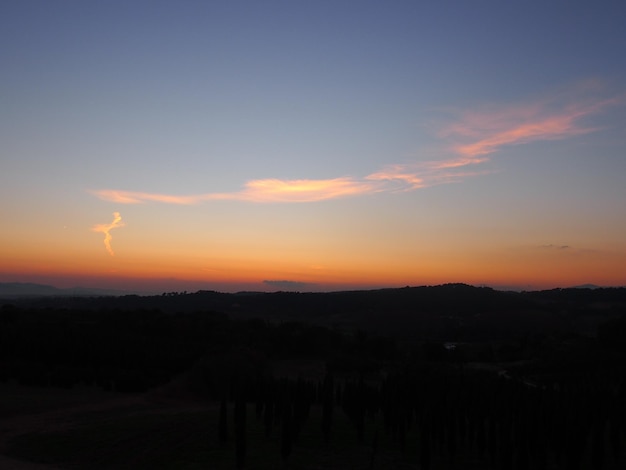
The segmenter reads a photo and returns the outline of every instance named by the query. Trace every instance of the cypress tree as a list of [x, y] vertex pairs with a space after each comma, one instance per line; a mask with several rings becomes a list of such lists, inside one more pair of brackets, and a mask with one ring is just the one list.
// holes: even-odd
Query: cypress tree
[[259, 377], [257, 380], [257, 386], [255, 392], [255, 413], [257, 421], [260, 421], [263, 416], [263, 412], [264, 406], [266, 399], [266, 392], [264, 384], [262, 380]]
[[364, 436], [365, 404], [365, 388], [363, 376], [361, 373], [359, 380], [358, 387], [355, 394], [356, 398], [355, 409], [355, 413], [357, 432], [357, 437], [359, 444], [364, 444]]
[[610, 416], [609, 426], [610, 440], [613, 457], [615, 464], [619, 464], [620, 460], [620, 454], [621, 450], [620, 441], [620, 431], [618, 418], [615, 413]]
[[234, 410], [235, 432], [235, 444], [237, 469], [243, 469], [246, 451], [246, 403], [241, 390], [237, 395]]
[[224, 445], [228, 440], [228, 435], [227, 412], [227, 402], [226, 398], [223, 398], [220, 403], [219, 417], [218, 424], [218, 436], [220, 444]]
[[322, 402], [323, 406], [322, 415], [322, 432], [324, 437], [324, 441], [327, 445], [330, 441], [330, 432], [332, 423], [334, 384], [334, 379], [332, 373], [327, 373], [322, 388]]
[[274, 403], [268, 395], [264, 408], [264, 425], [265, 433], [266, 437], [269, 437], [271, 433], [273, 422], [274, 424]]
[[420, 464], [420, 468], [423, 470], [430, 470], [431, 458], [430, 435], [429, 437], [430, 430], [426, 423], [425, 418], [421, 427], [420, 438], [420, 447], [419, 445], [420, 454], [419, 458]]
[[281, 455], [284, 463], [286, 464], [287, 461], [292, 452], [292, 444], [293, 446], [292, 437], [292, 420], [291, 405], [288, 401], [283, 404], [282, 428], [281, 443]]
[[373, 438], [372, 445], [372, 452], [370, 460], [370, 467], [369, 465], [370, 470], [372, 470], [374, 467], [375, 460], [378, 452], [378, 445], [379, 433], [378, 429], [376, 429], [375, 434]]
[[604, 462], [605, 458], [604, 452], [605, 422], [603, 418], [599, 417], [597, 420], [593, 430], [592, 441], [592, 460], [593, 468], [597, 470], [601, 470], [604, 466]]

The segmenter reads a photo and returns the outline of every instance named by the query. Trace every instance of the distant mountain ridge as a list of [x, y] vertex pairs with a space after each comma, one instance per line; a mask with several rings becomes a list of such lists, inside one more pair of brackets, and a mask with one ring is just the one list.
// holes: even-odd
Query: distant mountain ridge
[[[156, 294], [153, 292], [126, 291], [122, 290], [84, 287], [78, 286], [70, 288], [59, 288], [49, 285], [34, 283], [28, 283], [15, 282], [11, 283], [0, 283], [0, 298], [7, 298], [66, 297], [85, 297], [118, 296], [132, 295], [151, 296]], [[602, 286], [591, 284], [582, 284], [566, 288], [555, 289], [557, 290], [568, 289], [591, 289], [589, 290], [603, 289]], [[260, 292], [238, 292], [237, 295], [254, 295], [267, 294], [268, 292], [258, 291]], [[505, 289], [499, 288], [498, 291], [521, 292], [516, 289]], [[462, 284], [457, 284], [460, 286], [470, 287], [479, 289], [479, 287]], [[493, 288], [486, 286], [480, 286], [490, 290], [494, 290]], [[393, 288], [381, 289], [384, 290], [396, 290]], [[447, 286], [451, 286], [455, 284], [447, 284]], [[371, 289], [365, 289], [366, 292]]]
[[[165, 292], [158, 295], [113, 294], [109, 291], [85, 289], [61, 289], [34, 284], [0, 284], [0, 307], [8, 309], [54, 310], [92, 312], [144, 312], [140, 315], [156, 316], [185, 313], [207, 315], [223, 315], [231, 319], [244, 320], [263, 319], [273, 323], [305, 322], [349, 331], [361, 329], [372, 334], [415, 340], [483, 340], [488, 337], [519, 338], [520, 331], [538, 335], [551, 331], [568, 331], [588, 335], [594, 335], [598, 325], [614, 317], [622, 315], [626, 306], [626, 288], [559, 288], [542, 291], [503, 291], [457, 283], [442, 285], [329, 292], [257, 292], [227, 293], [205, 290], [194, 292]], [[573, 315], [561, 315], [568, 311]]]
[[77, 296], [83, 297], [100, 296], [113, 296], [130, 294], [126, 291], [109, 289], [89, 288], [79, 286], [71, 288], [59, 288], [48, 285], [32, 283], [0, 283], [0, 298], [46, 297], [54, 297]]

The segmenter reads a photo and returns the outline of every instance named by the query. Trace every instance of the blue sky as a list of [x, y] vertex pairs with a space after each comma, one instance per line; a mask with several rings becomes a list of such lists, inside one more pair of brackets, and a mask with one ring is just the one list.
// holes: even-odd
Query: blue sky
[[[142, 262], [170, 253], [154, 272], [202, 282], [198, 260], [181, 247], [193, 246], [204, 266], [220, 265], [220, 272], [258, 255], [257, 275], [244, 274], [247, 283], [262, 282], [270, 255], [286, 260], [283, 268], [267, 267], [267, 274], [295, 282], [325, 283], [318, 266], [333, 265], [328, 282], [349, 285], [460, 281], [533, 285], [533, 272], [546, 272], [537, 254], [522, 254], [533, 247], [570, 246], [582, 251], [567, 260], [557, 259], [552, 281], [537, 275], [541, 286], [574, 280], [557, 272], [588, 272], [589, 282], [626, 282], [617, 265], [626, 257], [624, 211], [626, 62], [622, 59], [626, 36], [623, 20], [626, 7], [620, 2], [436, 2], [151, 2], [7, 1], [0, 6], [1, 97], [0, 130], [2, 217], [11, 222], [2, 238], [6, 267], [2, 279], [45, 277], [36, 261], [52, 249], [63, 256], [49, 259], [46, 275], [53, 279], [57, 263], [65, 264], [57, 278], [77, 276], [88, 268], [74, 260], [94, 257], [89, 276], [139, 278]], [[119, 211], [126, 225], [113, 233], [124, 254], [110, 261], [89, 227], [107, 222]], [[517, 265], [524, 276], [512, 278], [509, 271]], [[371, 269], [355, 260], [373, 257]], [[226, 275], [235, 283], [237, 267]], [[610, 279], [594, 270], [613, 273]], [[600, 253], [592, 263], [589, 252]]]

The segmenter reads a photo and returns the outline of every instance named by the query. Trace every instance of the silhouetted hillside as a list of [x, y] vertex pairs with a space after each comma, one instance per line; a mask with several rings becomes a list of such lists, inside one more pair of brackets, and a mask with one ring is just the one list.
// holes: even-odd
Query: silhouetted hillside
[[[19, 434], [7, 444], [10, 455], [81, 469], [93, 468], [94, 454], [104, 463], [100, 468], [121, 468], [127, 457], [118, 454], [121, 442], [134, 455], [139, 444], [142, 461], [133, 468], [176, 468], [183, 451], [164, 457], [161, 449], [174, 442], [207, 468], [235, 468], [249, 455], [283, 464], [300, 451], [323, 467], [328, 446], [350, 449], [348, 460], [357, 455], [364, 469], [375, 459], [408, 465], [421, 468], [499, 468], [531, 469], [622, 468], [626, 438], [626, 347], [626, 289], [558, 289], [540, 292], [504, 292], [458, 284], [440, 286], [327, 293], [166, 293], [156, 296], [18, 298], [5, 303], [0, 310], [0, 382], [30, 390], [39, 387], [46, 396], [49, 390], [96, 390], [115, 394], [154, 394], [178, 400], [174, 409], [202, 403], [201, 419], [163, 412], [161, 403], [149, 413], [164, 426], [147, 423], [139, 443], [134, 413], [116, 410], [117, 429], [109, 434], [109, 414], [92, 414], [89, 427]], [[211, 436], [192, 440], [188, 436]]]
[[164, 293], [156, 296], [141, 296], [135, 295], [87, 297], [74, 296], [16, 299], [14, 303], [32, 308], [60, 308], [74, 310], [157, 310], [164, 313], [179, 313], [203, 311], [221, 312], [233, 318], [261, 318], [272, 321], [300, 321], [349, 330], [359, 329], [397, 337], [463, 341], [499, 337], [509, 337], [532, 333], [548, 334], [553, 331], [584, 331], [593, 335], [598, 323], [623, 312], [626, 305], [626, 288], [560, 289], [532, 292], [507, 292], [461, 284], [447, 284], [438, 286], [408, 287], [404, 288], [323, 293], [300, 293], [288, 292], [260, 293], [250, 292], [231, 294], [209, 291]]
[[110, 289], [103, 289], [79, 287], [68, 288], [62, 289], [47, 285], [31, 283], [0, 283], [0, 299], [26, 298], [41, 297], [57, 297], [80, 296], [88, 297], [101, 296], [120, 296], [128, 293], [123, 291]]

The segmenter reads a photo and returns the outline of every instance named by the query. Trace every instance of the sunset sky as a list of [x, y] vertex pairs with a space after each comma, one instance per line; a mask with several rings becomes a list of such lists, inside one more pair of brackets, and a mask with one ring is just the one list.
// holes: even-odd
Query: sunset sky
[[179, 290], [290, 290], [313, 291], [437, 284], [452, 282], [530, 290], [592, 283], [606, 287], [626, 284], [626, 2], [378, 1], [52, 1], [8, 0], [0, 3], [0, 282], [38, 282], [62, 287], [83, 286], [151, 292]]

